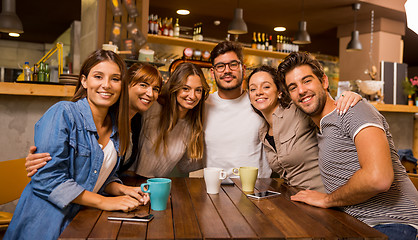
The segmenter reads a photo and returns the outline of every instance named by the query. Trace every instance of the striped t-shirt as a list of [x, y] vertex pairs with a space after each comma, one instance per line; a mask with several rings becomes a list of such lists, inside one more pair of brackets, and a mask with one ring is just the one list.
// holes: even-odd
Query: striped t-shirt
[[365, 101], [361, 101], [340, 117], [335, 110], [322, 118], [318, 134], [319, 154], [319, 165], [323, 182], [327, 193], [331, 193], [347, 183], [353, 174], [360, 169], [356, 148], [354, 141], [356, 134], [366, 127], [371, 126], [377, 127], [385, 131], [389, 144], [394, 172], [394, 180], [390, 188], [387, 192], [382, 192], [362, 203], [343, 207], [340, 209], [371, 226], [379, 224], [399, 223], [412, 225], [418, 227], [418, 194], [416, 189], [408, 177], [396, 151], [388, 124], [383, 116], [371, 105]]

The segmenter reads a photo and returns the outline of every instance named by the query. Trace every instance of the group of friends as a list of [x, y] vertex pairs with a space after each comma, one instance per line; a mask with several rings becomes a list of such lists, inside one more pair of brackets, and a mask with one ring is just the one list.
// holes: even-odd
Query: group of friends
[[219, 90], [211, 95], [201, 68], [190, 63], [184, 63], [175, 69], [166, 83], [162, 84], [162, 78], [157, 69], [148, 64], [136, 63], [127, 70], [123, 60], [112, 51], [98, 50], [90, 55], [82, 66], [73, 100], [60, 102], [51, 107], [35, 125], [35, 143], [27, 157], [26, 168], [32, 179], [23, 192], [4, 239], [32, 239], [38, 235], [43, 239], [56, 239], [83, 205], [111, 211], [129, 211], [149, 202], [149, 196], [136, 187], [124, 186], [118, 176], [128, 169], [143, 177], [168, 177], [174, 169], [186, 173], [207, 167], [220, 167], [230, 174], [234, 167], [253, 166], [259, 168], [259, 177], [278, 176], [290, 185], [302, 189], [290, 199], [323, 208], [338, 208], [389, 236], [389, 239], [416, 240], [418, 224], [418, 194], [400, 162], [386, 120], [376, 109], [353, 92], [344, 92], [336, 102], [328, 93], [329, 82], [319, 61], [306, 52], [291, 53], [276, 69], [268, 66], [257, 67], [247, 78], [247, 84], [243, 85], [246, 69], [241, 44], [224, 40], [211, 51], [211, 72]]

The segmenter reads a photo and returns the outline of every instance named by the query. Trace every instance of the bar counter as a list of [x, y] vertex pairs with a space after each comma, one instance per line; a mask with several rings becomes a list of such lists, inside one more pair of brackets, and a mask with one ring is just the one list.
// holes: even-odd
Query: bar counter
[[[288, 186], [279, 179], [258, 179], [256, 185], [256, 191], [272, 190], [280, 192], [281, 196], [258, 200], [249, 199], [241, 189], [240, 179], [234, 179], [235, 185], [223, 185], [219, 194], [213, 195], [206, 193], [205, 183], [202, 178], [172, 178], [171, 196], [164, 211], [152, 211], [148, 205], [140, 206], [137, 212], [141, 214], [152, 213], [155, 219], [147, 223], [106, 220], [108, 216], [115, 215], [114, 212], [103, 211], [91, 208], [81, 210], [61, 235], [59, 239], [387, 239], [385, 235], [354, 218], [342, 212], [332, 209], [321, 209], [290, 200], [290, 196], [294, 194], [299, 190]], [[124, 183], [130, 185], [140, 185], [145, 179], [130, 179]]]

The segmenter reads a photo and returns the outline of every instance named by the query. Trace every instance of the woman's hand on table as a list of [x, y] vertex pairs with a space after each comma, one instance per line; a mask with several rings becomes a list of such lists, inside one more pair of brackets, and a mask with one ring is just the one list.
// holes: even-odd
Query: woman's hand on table
[[146, 205], [150, 200], [149, 195], [148, 193], [144, 193], [141, 191], [141, 187], [132, 187], [124, 185], [122, 185], [122, 192], [123, 194], [131, 197], [137, 199], [140, 203], [140, 205]]
[[132, 197], [127, 195], [122, 195], [124, 196], [108, 197], [103, 197], [103, 199], [99, 207], [100, 209], [108, 211], [117, 211], [121, 210], [122, 211], [127, 212], [135, 210], [138, 206], [143, 205], [143, 204], [136, 199]]
[[35, 146], [31, 146], [29, 150], [29, 152], [26, 158], [25, 167], [26, 167], [27, 175], [28, 177], [32, 177], [37, 171], [40, 168], [46, 165], [46, 164], [51, 158], [49, 153], [36, 153], [35, 155], [36, 148]]
[[112, 195], [119, 196], [123, 195], [124, 196], [128, 196], [136, 200], [141, 204], [139, 205], [145, 205], [149, 202], [150, 198], [148, 193], [144, 193], [142, 192], [140, 187], [134, 187], [128, 186], [115, 182], [111, 182], [106, 186], [105, 191], [106, 192]]
[[354, 92], [348, 91], [344, 91], [339, 98], [334, 104], [336, 105], [337, 111], [340, 115], [346, 113], [349, 108], [349, 107], [353, 107], [355, 105], [362, 99], [361, 95], [358, 94]]

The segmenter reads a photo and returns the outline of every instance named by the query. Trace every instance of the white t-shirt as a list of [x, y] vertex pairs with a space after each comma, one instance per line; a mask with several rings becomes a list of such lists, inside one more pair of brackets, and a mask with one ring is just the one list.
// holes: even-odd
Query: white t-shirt
[[113, 143], [111, 139], [109, 141], [105, 147], [103, 147], [100, 143], [99, 146], [104, 149], [102, 149], [104, 154], [104, 157], [102, 165], [99, 174], [98, 179], [93, 190], [94, 193], [97, 193], [101, 188], [107, 179], [114, 168], [117, 162], [117, 152]]
[[259, 171], [259, 177], [266, 178], [270, 177], [271, 172], [263, 150], [263, 146], [258, 137], [259, 129], [264, 120], [255, 113], [251, 106], [248, 94], [244, 93], [237, 99], [223, 99], [219, 97], [218, 92], [209, 95], [206, 101], [205, 127], [204, 125], [205, 137], [205, 159], [207, 167], [218, 167], [224, 169], [230, 177], [235, 177], [232, 173], [232, 168], [236, 168], [248, 166], [258, 167]]

